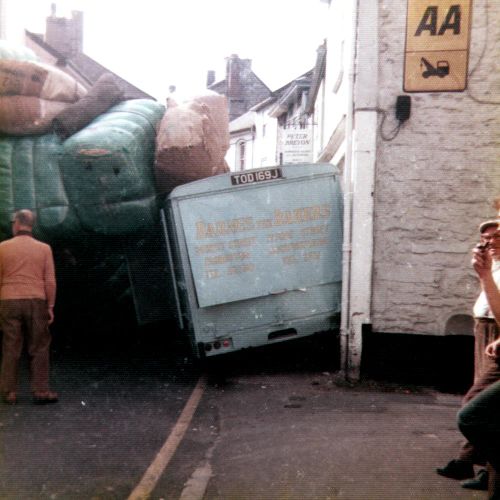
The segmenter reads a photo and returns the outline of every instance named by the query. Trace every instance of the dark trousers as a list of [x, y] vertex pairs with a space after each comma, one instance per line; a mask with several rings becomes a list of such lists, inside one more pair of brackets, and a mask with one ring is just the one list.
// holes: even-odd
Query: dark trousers
[[[485, 356], [484, 351], [487, 345], [497, 339], [499, 335], [498, 325], [493, 321], [486, 321], [476, 320], [474, 333], [475, 337], [475, 365], [474, 380], [473, 384], [464, 397], [463, 401], [464, 405], [492, 384], [500, 380], [500, 363]], [[486, 464], [483, 456], [477, 451], [472, 443], [466, 442], [462, 447], [458, 459], [466, 461], [475, 464]]]
[[3, 331], [2, 358], [0, 373], [0, 390], [5, 393], [17, 390], [18, 365], [22, 354], [24, 341], [26, 340], [28, 354], [30, 358], [31, 387], [32, 391], [49, 391], [49, 352], [51, 337], [48, 326], [48, 310], [46, 301], [39, 299], [13, 299], [0, 301], [0, 327]]
[[[460, 411], [458, 415], [458, 424], [459, 428], [464, 435], [489, 463], [493, 470], [495, 478], [500, 470], [500, 380], [491, 385], [469, 401]], [[491, 484], [491, 498], [500, 499], [500, 484]]]

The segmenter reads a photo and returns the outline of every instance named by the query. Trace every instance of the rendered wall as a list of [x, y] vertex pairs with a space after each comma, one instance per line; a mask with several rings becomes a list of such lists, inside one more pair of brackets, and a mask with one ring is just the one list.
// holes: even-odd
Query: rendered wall
[[[381, 112], [379, 116], [374, 198], [374, 258], [371, 319], [374, 331], [403, 333], [444, 334], [447, 320], [457, 314], [471, 314], [472, 304], [478, 292], [477, 280], [470, 266], [470, 250], [477, 239], [479, 222], [496, 214], [490, 203], [500, 194], [500, 43], [500, 1], [474, 0], [473, 5], [468, 87], [465, 92], [425, 93], [412, 93], [412, 115], [392, 141], [383, 140], [380, 133]], [[378, 106], [389, 114], [382, 130], [387, 134], [395, 127], [394, 108], [397, 96], [403, 93], [403, 74], [407, 1], [385, 0], [379, 2], [379, 31]]]
[[[255, 150], [253, 166], [256, 168], [261, 167], [273, 166], [278, 164], [277, 151], [277, 142], [278, 132], [277, 119], [268, 115], [268, 108], [265, 108], [255, 114]], [[263, 128], [265, 125], [265, 135], [263, 135]]]

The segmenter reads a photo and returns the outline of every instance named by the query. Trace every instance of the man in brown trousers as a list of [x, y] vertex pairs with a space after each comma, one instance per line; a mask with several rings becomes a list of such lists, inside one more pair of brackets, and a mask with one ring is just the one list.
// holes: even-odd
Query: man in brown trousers
[[50, 246], [33, 238], [32, 231], [35, 221], [35, 214], [29, 210], [25, 209], [15, 212], [12, 222], [13, 238], [0, 243], [0, 327], [3, 332], [2, 355], [0, 378], [0, 388], [5, 403], [14, 404], [18, 401], [16, 392], [18, 367], [25, 339], [30, 360], [31, 384], [34, 402], [38, 404], [53, 403], [58, 400], [57, 394], [49, 389], [49, 351], [51, 340], [49, 325], [55, 320], [53, 311], [56, 294], [56, 283], [53, 256]]
[[[500, 359], [493, 359], [486, 355], [485, 351], [487, 346], [499, 337], [499, 328], [491, 312], [484, 290], [478, 298], [474, 306], [475, 327], [474, 332], [475, 341], [474, 372], [474, 380], [473, 384], [464, 397], [464, 405], [492, 384], [500, 379]], [[462, 447], [457, 459], [452, 460], [445, 466], [437, 469], [438, 474], [454, 479], [465, 479], [474, 477], [474, 464], [483, 465], [485, 460], [471, 443], [465, 442]], [[498, 242], [498, 231], [500, 227], [500, 218], [484, 222], [480, 225], [481, 243], [490, 247], [489, 252], [493, 259], [491, 272], [494, 280], [500, 287], [500, 246]], [[488, 484], [487, 469], [481, 469], [477, 477], [463, 483], [463, 487], [472, 489], [487, 490]]]

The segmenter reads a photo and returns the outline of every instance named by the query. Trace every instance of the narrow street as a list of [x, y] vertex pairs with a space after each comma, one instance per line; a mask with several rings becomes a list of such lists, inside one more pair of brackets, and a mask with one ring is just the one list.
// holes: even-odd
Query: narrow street
[[[183, 344], [153, 336], [118, 349], [108, 344], [100, 349], [81, 343], [71, 346], [55, 345], [53, 368], [54, 386], [62, 396], [58, 404], [39, 407], [31, 404], [25, 370], [18, 406], [1, 406], [0, 426], [2, 466], [0, 476], [0, 498], [8, 500], [43, 498], [52, 499], [130, 499], [150, 466], [156, 467], [154, 483], [150, 485], [150, 499], [365, 499], [483, 499], [486, 494], [462, 489], [458, 483], [438, 476], [433, 470], [451, 458], [462, 441], [454, 421], [461, 397], [425, 387], [368, 381], [355, 385], [344, 382], [332, 368], [333, 341], [327, 336], [273, 346], [222, 360], [203, 374], [189, 357]], [[180, 442], [163, 470], [155, 465], [168, 438], [175, 433], [184, 408], [200, 378], [204, 382], [202, 396]]]
[[60, 395], [60, 401], [54, 405], [34, 406], [31, 402], [27, 380], [27, 369], [22, 370], [18, 405], [11, 407], [2, 405], [0, 421], [2, 466], [0, 476], [0, 498], [13, 499], [44, 498], [84, 499], [95, 498], [126, 498], [138, 482], [168, 435], [198, 378], [198, 374], [172, 343], [156, 338], [134, 343], [130, 340], [120, 349], [101, 340], [101, 346], [94, 338], [67, 346], [55, 343], [52, 374], [53, 385]]

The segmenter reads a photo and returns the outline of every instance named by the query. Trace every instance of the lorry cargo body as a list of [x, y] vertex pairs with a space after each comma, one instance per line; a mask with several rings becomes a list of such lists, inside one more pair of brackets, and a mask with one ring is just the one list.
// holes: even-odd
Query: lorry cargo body
[[341, 302], [342, 246], [342, 196], [337, 168], [329, 164], [282, 165], [284, 166], [219, 175], [180, 186], [172, 191], [161, 214], [168, 250], [179, 326], [188, 333], [196, 356], [204, 357], [277, 342], [336, 328], [339, 322]]

